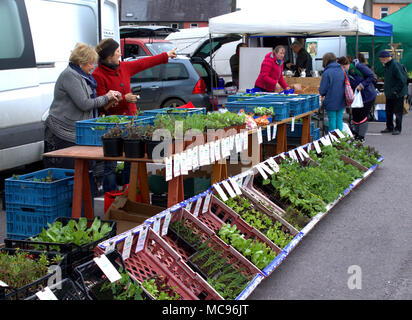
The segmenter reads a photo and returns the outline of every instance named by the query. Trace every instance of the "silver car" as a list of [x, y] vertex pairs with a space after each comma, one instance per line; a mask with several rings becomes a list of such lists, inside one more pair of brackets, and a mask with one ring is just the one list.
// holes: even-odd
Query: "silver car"
[[145, 70], [131, 77], [131, 84], [132, 92], [140, 95], [140, 99], [138, 100], [137, 107], [143, 110], [153, 109], [157, 108], [183, 105], [190, 102], [196, 107], [204, 107], [208, 110], [212, 109], [206, 81], [201, 77], [210, 72], [201, 64], [194, 66], [190, 58], [179, 55], [176, 59], [169, 59], [168, 64], [161, 64]]

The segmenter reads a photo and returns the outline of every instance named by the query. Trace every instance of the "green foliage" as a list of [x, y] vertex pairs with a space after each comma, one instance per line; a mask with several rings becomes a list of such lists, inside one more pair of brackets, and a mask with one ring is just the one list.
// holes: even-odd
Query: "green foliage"
[[175, 292], [175, 288], [167, 286], [163, 277], [157, 275], [153, 277], [144, 281], [143, 280], [142, 287], [143, 287], [157, 300], [179, 300], [180, 298], [179, 294]]
[[94, 121], [97, 123], [123, 123], [128, 122], [130, 121], [128, 117], [127, 116], [113, 115], [108, 116], [102, 115], [104, 116], [99, 117]]
[[191, 221], [188, 220], [184, 218], [181, 221], [177, 220], [171, 223], [169, 227], [174, 231], [176, 232], [176, 234], [182, 238], [190, 244], [195, 247], [202, 243], [202, 239], [198, 234], [194, 233], [194, 227]]
[[254, 109], [254, 113], [257, 115], [269, 115], [273, 116], [275, 113], [273, 109], [273, 107], [265, 108], [267, 107], [257, 107], [255, 108]]
[[113, 300], [144, 300], [142, 295], [143, 291], [138, 282], [132, 281], [127, 271], [123, 271], [122, 268], [118, 271], [121, 275], [121, 279], [112, 283], [108, 282], [105, 283], [101, 286], [100, 291], [110, 290], [113, 296]]

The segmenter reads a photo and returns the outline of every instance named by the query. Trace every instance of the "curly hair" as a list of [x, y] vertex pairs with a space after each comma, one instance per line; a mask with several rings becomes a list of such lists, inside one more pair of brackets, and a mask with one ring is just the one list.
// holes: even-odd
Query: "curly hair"
[[98, 55], [95, 49], [92, 47], [84, 43], [77, 43], [75, 47], [71, 53], [69, 60], [71, 62], [78, 65], [89, 63], [94, 63], [97, 61]]

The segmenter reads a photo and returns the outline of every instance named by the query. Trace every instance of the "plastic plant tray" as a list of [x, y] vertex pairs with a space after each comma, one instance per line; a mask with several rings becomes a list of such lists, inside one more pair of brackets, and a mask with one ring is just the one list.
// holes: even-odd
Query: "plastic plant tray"
[[206, 108], [162, 108], [160, 109], [144, 110], [143, 113], [144, 116], [151, 116], [155, 117], [160, 114], [162, 115], [179, 116], [185, 117], [189, 115], [198, 114], [206, 114]]
[[[70, 278], [66, 278], [50, 286], [49, 287], [58, 300], [87, 300], [87, 297], [82, 288], [80, 287], [74, 282]], [[35, 294], [24, 300], [39, 300], [36, 294]]]
[[259, 102], [255, 100], [247, 100], [243, 101], [226, 103], [225, 108], [229, 111], [234, 113], [238, 113], [242, 110], [247, 113], [254, 113], [254, 108], [259, 107], [273, 108], [275, 115], [274, 117], [275, 121], [280, 121], [288, 118], [290, 114], [290, 103], [286, 101], [264, 102]]

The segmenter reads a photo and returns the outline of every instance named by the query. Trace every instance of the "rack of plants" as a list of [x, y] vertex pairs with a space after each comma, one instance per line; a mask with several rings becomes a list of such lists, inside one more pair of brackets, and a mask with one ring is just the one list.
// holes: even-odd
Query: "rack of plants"
[[[19, 288], [12, 288], [8, 289], [0, 286], [0, 300], [23, 300], [31, 296], [42, 289], [48, 286], [48, 282], [56, 275], [57, 276], [57, 267], [54, 270], [29, 283], [24, 285]], [[48, 260], [50, 260], [60, 255], [61, 259], [56, 266], [60, 268], [61, 272], [58, 276], [66, 277], [67, 273], [67, 255], [59, 253], [55, 251], [50, 251], [45, 253]], [[9, 255], [15, 255], [17, 251], [23, 252], [26, 254], [28, 254], [30, 259], [39, 259], [43, 251], [35, 250], [25, 250], [14, 248], [0, 248], [0, 253], [6, 253]], [[26, 273], [29, 271], [25, 270], [24, 272]], [[27, 273], [23, 276], [27, 277]]]
[[[19, 248], [25, 250], [31, 250], [33, 249], [51, 251], [56, 251], [67, 255], [67, 272], [69, 276], [72, 273], [75, 267], [92, 259], [94, 254], [94, 249], [97, 245], [99, 243], [116, 235], [116, 221], [106, 220], [101, 220], [96, 218], [100, 220], [101, 224], [108, 223], [112, 230], [106, 234], [106, 236], [86, 244], [81, 245], [77, 245], [71, 242], [65, 243], [44, 242], [32, 240], [39, 236], [40, 234], [26, 240], [16, 240], [7, 238], [4, 240], [6, 248]], [[63, 226], [67, 225], [71, 220], [78, 222], [80, 218], [72, 218], [60, 217], [55, 220], [55, 222], [61, 222]], [[87, 227], [90, 227], [95, 220], [87, 219]]]
[[[173, 287], [182, 300], [197, 300], [201, 299], [208, 300], [222, 300], [222, 298], [201, 276], [197, 274], [183, 261], [181, 256], [161, 237], [149, 227], [147, 233], [142, 250], [135, 252], [138, 238], [142, 229], [138, 227], [134, 236], [129, 258], [124, 260], [127, 271], [132, 274], [136, 280], [142, 283], [153, 276], [158, 275], [168, 279], [168, 285]], [[116, 242], [119, 251], [123, 252], [124, 243], [125, 237], [118, 236], [116, 239], [109, 239], [104, 243], [108, 243], [112, 241]], [[95, 248], [97, 253], [103, 253], [102, 244]]]

